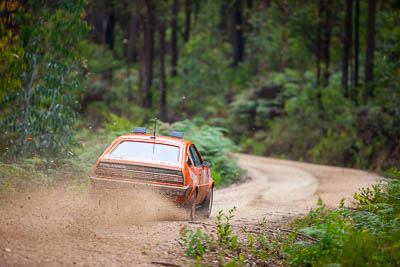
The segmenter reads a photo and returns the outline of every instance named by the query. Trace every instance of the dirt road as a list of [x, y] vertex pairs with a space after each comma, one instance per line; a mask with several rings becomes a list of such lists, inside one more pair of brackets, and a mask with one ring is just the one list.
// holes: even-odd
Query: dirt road
[[[188, 224], [181, 211], [159, 197], [142, 193], [101, 204], [91, 202], [86, 193], [68, 192], [64, 189], [43, 190], [12, 198], [0, 200], [0, 266], [155, 266], [153, 262], [168, 262], [183, 266], [188, 265], [177, 244], [180, 229]], [[216, 190], [212, 215], [208, 222], [214, 222], [218, 209], [228, 210], [234, 206], [238, 207], [233, 223], [239, 225], [245, 223], [255, 223], [265, 217], [268, 223], [306, 213], [309, 208], [314, 207], [319, 197], [330, 207], [336, 207], [343, 197], [348, 198], [359, 188], [367, 186], [375, 182], [377, 176], [363, 171], [310, 164], [238, 154], [241, 166], [248, 169], [248, 173], [252, 179], [243, 183]]]

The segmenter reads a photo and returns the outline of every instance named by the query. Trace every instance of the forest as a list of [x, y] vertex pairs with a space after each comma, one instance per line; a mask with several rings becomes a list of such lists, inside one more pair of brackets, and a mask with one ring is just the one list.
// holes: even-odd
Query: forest
[[[29, 162], [51, 168], [62, 165], [89, 150], [88, 143], [110, 141], [113, 133], [130, 132], [133, 126], [151, 124], [157, 116], [167, 130], [177, 124], [188, 128], [201, 139], [202, 135], [230, 138], [220, 150], [235, 151], [326, 164], [376, 170], [385, 170], [400, 165], [400, 3], [394, 0], [317, 0], [206, 0], [112, 0], [70, 1], [34, 0], [6, 0], [1, 2], [0, 77], [0, 152], [3, 164]], [[226, 182], [237, 179], [239, 174], [226, 173]], [[218, 175], [229, 167], [216, 166]], [[230, 155], [222, 153], [219, 162]]]
[[[0, 260], [7, 265], [73, 265], [125, 265], [145, 257], [147, 265], [182, 266], [163, 262], [153, 262], [156, 253], [177, 262], [181, 254], [186, 256], [183, 264], [238, 266], [399, 266], [400, 262], [400, 76], [400, 1], [395, 0], [29, 0], [0, 0], [0, 215], [5, 220], [0, 220]], [[157, 134], [168, 135], [171, 130], [184, 131], [185, 138], [195, 143], [204, 159], [212, 163], [212, 176], [216, 187], [242, 181], [230, 187], [216, 188], [216, 208], [224, 204], [233, 206], [229, 211], [213, 209], [215, 221], [183, 222], [176, 218], [166, 221], [155, 221], [152, 228], [147, 225], [137, 225], [127, 216], [125, 224], [102, 213], [95, 213], [87, 200], [90, 196], [90, 174], [97, 159], [115, 138], [139, 126], [152, 127], [157, 119]], [[297, 198], [275, 203], [264, 200], [268, 193], [271, 163], [277, 164], [275, 180], [279, 182], [306, 176], [313, 183], [296, 185], [309, 197], [319, 198], [316, 207], [309, 209], [310, 198]], [[269, 157], [265, 158], [243, 155], [252, 159], [249, 165], [264, 183], [249, 184], [258, 177], [249, 177], [236, 157], [238, 152]], [[353, 193], [349, 208], [342, 192], [361, 179], [367, 185], [367, 178], [377, 183]], [[257, 214], [235, 221], [233, 201], [245, 199], [242, 210], [258, 210]], [[328, 205], [322, 194], [343, 198], [338, 206]], [[175, 232], [174, 241], [165, 247], [159, 236]], [[248, 186], [248, 195], [240, 195], [241, 185]], [[232, 197], [224, 198], [220, 191], [231, 190]], [[288, 203], [294, 205], [291, 210], [278, 210]], [[307, 207], [308, 215], [301, 213], [300, 202]], [[293, 188], [295, 198], [299, 195], [291, 180], [286, 181]], [[341, 186], [339, 194], [331, 190], [341, 182]], [[279, 222], [272, 219], [274, 212], [281, 217]], [[111, 214], [125, 210], [120, 205]], [[343, 166], [347, 168], [334, 168], [323, 165]], [[285, 195], [282, 189], [272, 193]], [[298, 162], [313, 162], [320, 166]], [[379, 182], [378, 175], [386, 177]]]

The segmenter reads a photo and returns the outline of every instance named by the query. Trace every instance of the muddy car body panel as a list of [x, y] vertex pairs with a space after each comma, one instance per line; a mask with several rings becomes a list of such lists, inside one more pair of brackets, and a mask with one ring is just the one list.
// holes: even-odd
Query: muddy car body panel
[[98, 192], [109, 191], [113, 189], [119, 190], [123, 190], [131, 188], [145, 188], [158, 191], [163, 194], [171, 196], [180, 204], [184, 205], [189, 202], [194, 192], [196, 192], [196, 202], [201, 203], [206, 197], [213, 185], [213, 181], [210, 164], [202, 160], [201, 155], [193, 143], [189, 141], [175, 137], [157, 136], [145, 134], [126, 134], [115, 139], [99, 158], [95, 164], [91, 178], [91, 187], [93, 192]]

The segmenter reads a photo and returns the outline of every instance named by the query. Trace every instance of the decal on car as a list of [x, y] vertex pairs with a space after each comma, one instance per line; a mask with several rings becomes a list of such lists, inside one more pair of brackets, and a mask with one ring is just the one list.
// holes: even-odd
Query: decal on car
[[191, 178], [194, 182], [198, 184], [198, 178], [196, 174], [189, 168], [188, 171], [189, 169], [189, 173]]

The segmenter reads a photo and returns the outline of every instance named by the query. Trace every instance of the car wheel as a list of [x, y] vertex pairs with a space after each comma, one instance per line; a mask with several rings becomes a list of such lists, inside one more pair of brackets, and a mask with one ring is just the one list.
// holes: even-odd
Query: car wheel
[[203, 218], [208, 218], [210, 217], [213, 203], [213, 196], [214, 186], [212, 186], [206, 197], [202, 203], [201, 204], [200, 213]]

